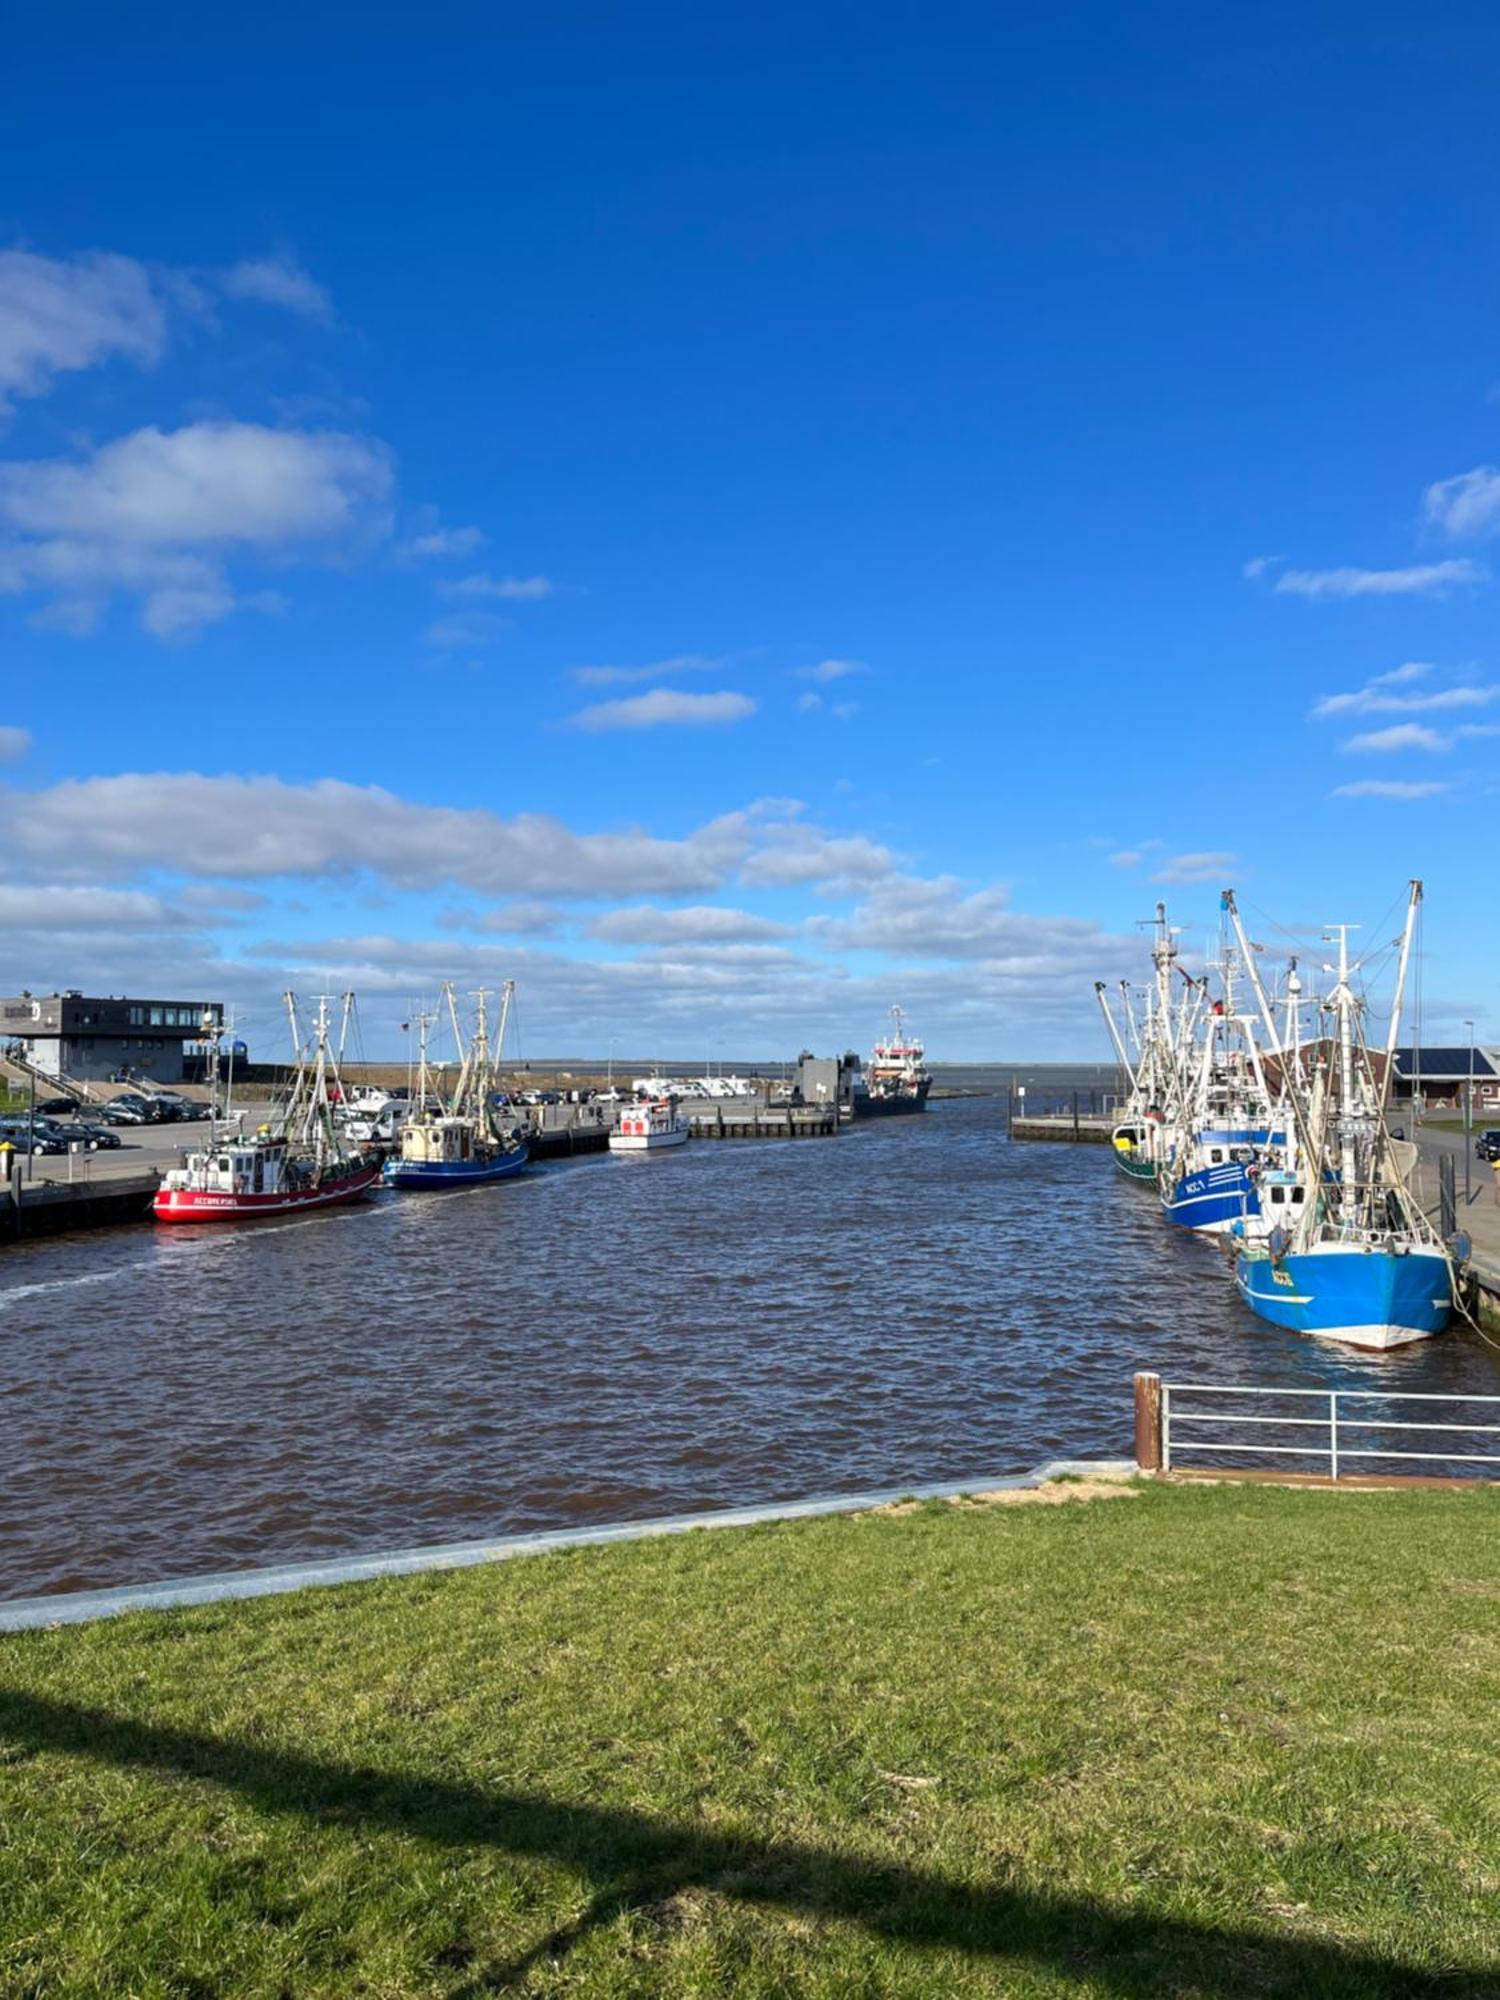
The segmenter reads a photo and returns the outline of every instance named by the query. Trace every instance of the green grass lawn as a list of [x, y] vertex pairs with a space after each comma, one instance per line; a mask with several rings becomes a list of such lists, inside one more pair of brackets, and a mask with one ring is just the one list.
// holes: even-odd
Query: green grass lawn
[[491, 1567], [0, 1639], [0, 1994], [18, 1996], [627, 1995], [1087, 1995], [1488, 1996], [1500, 1991], [1500, 1494], [1151, 1487], [1090, 1504], [917, 1508], [569, 1552]]

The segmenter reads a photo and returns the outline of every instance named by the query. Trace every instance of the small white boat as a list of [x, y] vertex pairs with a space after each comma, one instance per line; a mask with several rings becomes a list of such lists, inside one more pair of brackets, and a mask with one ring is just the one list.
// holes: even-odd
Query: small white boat
[[609, 1135], [609, 1149], [614, 1152], [641, 1152], [677, 1146], [686, 1142], [692, 1132], [689, 1122], [680, 1116], [672, 1100], [664, 1098], [630, 1105], [622, 1110], [616, 1130]]

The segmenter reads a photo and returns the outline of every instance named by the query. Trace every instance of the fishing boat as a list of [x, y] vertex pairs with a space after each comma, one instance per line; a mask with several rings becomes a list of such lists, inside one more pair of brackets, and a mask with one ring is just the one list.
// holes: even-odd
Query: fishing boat
[[1182, 1097], [1178, 1047], [1187, 1035], [1190, 998], [1197, 990], [1191, 980], [1180, 1002], [1173, 993], [1172, 971], [1177, 958], [1176, 934], [1167, 922], [1166, 905], [1157, 903], [1152, 954], [1154, 978], [1145, 995], [1144, 1025], [1138, 1024], [1129, 981], [1120, 981], [1123, 1017], [1131, 1039], [1130, 1048], [1115, 1020], [1104, 981], [1095, 982], [1095, 992], [1120, 1066], [1131, 1080], [1123, 1118], [1111, 1133], [1111, 1154], [1118, 1169], [1135, 1182], [1155, 1186], [1166, 1163], [1166, 1143], [1170, 1116]]
[[[529, 1160], [529, 1145], [499, 1128], [496, 1077], [489, 1036], [485, 991], [476, 992], [475, 1031], [465, 1044], [451, 984], [442, 989], [460, 1056], [460, 1072], [450, 1098], [433, 1089], [427, 1057], [427, 1029], [433, 1017], [420, 1015], [421, 1057], [413, 1114], [402, 1127], [399, 1153], [384, 1163], [383, 1176], [386, 1185], [402, 1191], [448, 1191], [510, 1179], [524, 1170]], [[506, 981], [496, 1046], [496, 1057], [502, 1049], [515, 982]]]
[[662, 1098], [632, 1104], [622, 1110], [616, 1129], [608, 1137], [609, 1150], [616, 1153], [638, 1153], [679, 1146], [691, 1136], [691, 1125], [680, 1114], [671, 1098]]
[[347, 1142], [334, 1121], [333, 1099], [341, 1096], [336, 1059], [329, 1048], [327, 997], [320, 1000], [312, 1051], [305, 1049], [299, 1029], [294, 995], [284, 995], [299, 1058], [287, 1103], [273, 1123], [251, 1136], [220, 1134], [211, 1122], [208, 1146], [188, 1154], [183, 1165], [166, 1173], [154, 1198], [152, 1212], [158, 1221], [177, 1224], [261, 1219], [328, 1207], [362, 1198], [378, 1183], [379, 1161]]
[[[1454, 1307], [1455, 1281], [1452, 1257], [1408, 1187], [1389, 1133], [1386, 1116], [1406, 978], [1423, 885], [1411, 883], [1383, 1062], [1375, 1062], [1364, 1031], [1364, 1007], [1353, 988], [1346, 924], [1330, 927], [1339, 947], [1335, 984], [1325, 1004], [1334, 1032], [1312, 1050], [1312, 1080], [1304, 1087], [1300, 1062], [1286, 1066], [1303, 1167], [1283, 1189], [1282, 1215], [1259, 1242], [1243, 1242], [1236, 1258], [1236, 1285], [1246, 1304], [1262, 1318], [1283, 1327], [1362, 1349], [1385, 1350], [1431, 1338], [1448, 1327]], [[1274, 1019], [1258, 980], [1254, 980], [1268, 1039], [1285, 1064]], [[1230, 891], [1226, 903], [1242, 936]]]

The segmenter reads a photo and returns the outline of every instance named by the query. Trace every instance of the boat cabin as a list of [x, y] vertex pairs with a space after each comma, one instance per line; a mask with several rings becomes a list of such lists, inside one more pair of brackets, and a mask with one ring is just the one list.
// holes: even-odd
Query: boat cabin
[[404, 1162], [430, 1165], [435, 1163], [456, 1164], [469, 1161], [475, 1157], [474, 1126], [470, 1119], [456, 1116], [409, 1122], [402, 1132], [401, 1158]]
[[251, 1141], [233, 1140], [212, 1151], [193, 1153], [188, 1156], [182, 1184], [197, 1191], [238, 1195], [279, 1193], [294, 1184], [298, 1176], [290, 1170], [288, 1142], [283, 1138], [264, 1138]]

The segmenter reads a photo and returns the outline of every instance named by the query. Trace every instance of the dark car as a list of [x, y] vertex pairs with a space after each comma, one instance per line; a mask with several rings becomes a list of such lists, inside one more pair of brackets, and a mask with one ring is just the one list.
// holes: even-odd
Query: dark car
[[99, 1115], [104, 1122], [113, 1125], [125, 1124], [135, 1126], [154, 1122], [145, 1101], [138, 1098], [124, 1097], [111, 1100], [100, 1108]]
[[53, 1116], [69, 1116], [79, 1108], [73, 1099], [58, 1097], [38, 1101], [35, 1107], [38, 1114]]
[[1500, 1159], [1500, 1129], [1491, 1128], [1481, 1133], [1476, 1143], [1476, 1156], [1492, 1163]]
[[0, 1143], [8, 1143], [17, 1153], [54, 1156], [67, 1154], [67, 1145], [53, 1128], [49, 1129], [44, 1121], [22, 1117], [0, 1120]]
[[75, 1122], [67, 1130], [67, 1136], [70, 1142], [84, 1145], [90, 1150], [101, 1150], [118, 1149], [122, 1143], [117, 1133], [104, 1124]]

